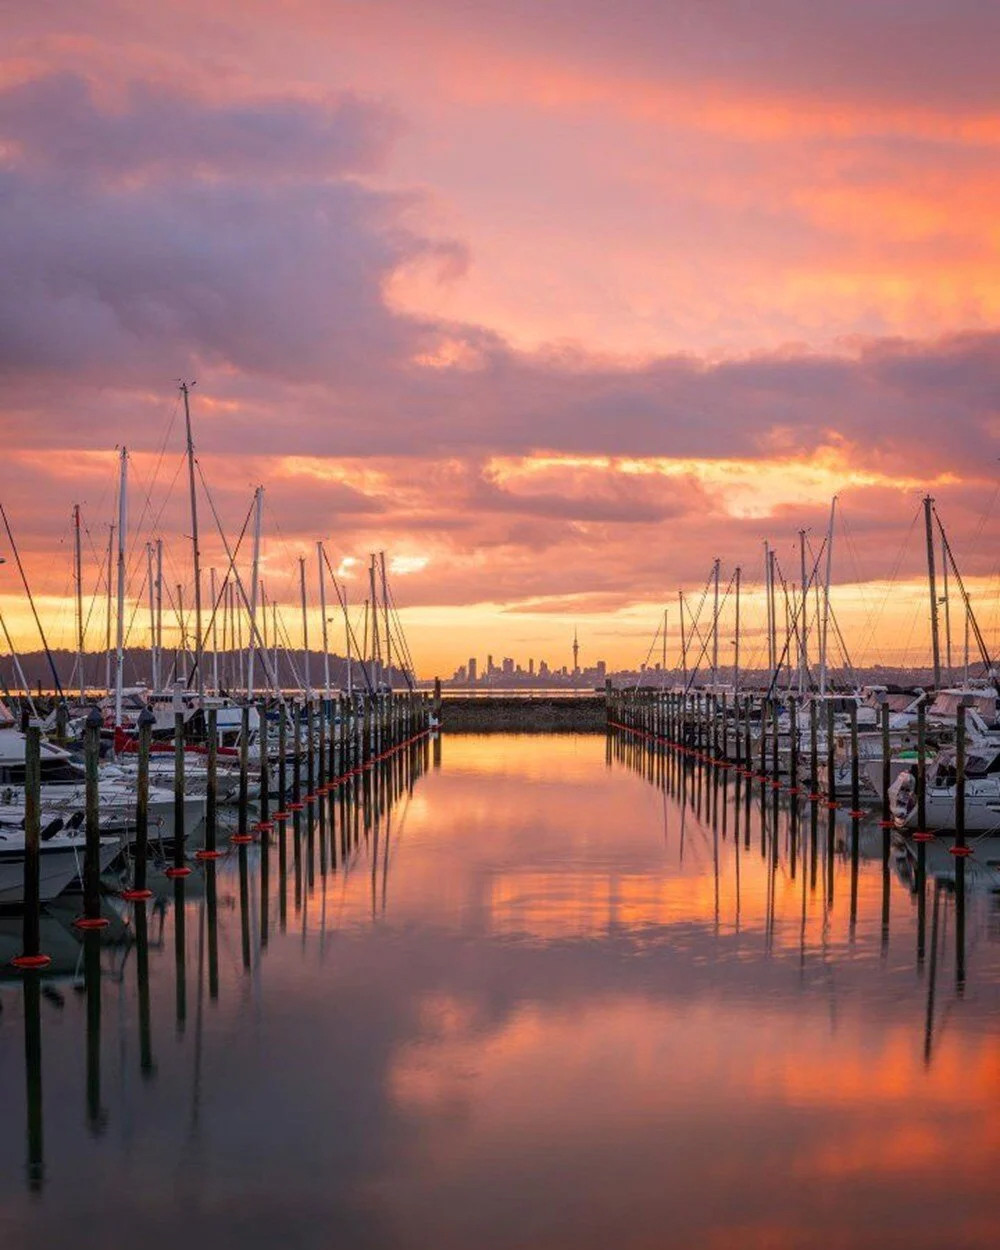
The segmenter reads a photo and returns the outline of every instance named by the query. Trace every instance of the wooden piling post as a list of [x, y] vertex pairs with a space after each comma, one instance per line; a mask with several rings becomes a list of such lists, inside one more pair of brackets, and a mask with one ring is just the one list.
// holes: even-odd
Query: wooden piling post
[[285, 704], [283, 700], [279, 705], [278, 740], [278, 787], [276, 820], [287, 820], [287, 716]]
[[83, 879], [84, 914], [73, 922], [80, 929], [93, 929], [105, 927], [109, 920], [100, 916], [100, 817], [99, 784], [100, 733], [102, 722], [99, 710], [95, 706], [88, 714], [85, 725], [85, 845]]
[[860, 809], [860, 769], [858, 731], [857, 708], [856, 704], [852, 701], [849, 712], [850, 724], [851, 776], [851, 816], [855, 821], [863, 815]]
[[147, 888], [148, 832], [148, 818], [151, 734], [156, 715], [146, 706], [140, 714], [138, 722], [138, 739], [135, 838], [133, 860], [133, 879], [131, 888], [122, 891], [122, 897], [128, 901], [139, 902], [152, 897], [152, 891]]
[[176, 711], [174, 719], [174, 809], [173, 864], [166, 871], [165, 875], [170, 878], [179, 878], [189, 875], [191, 870], [185, 863], [185, 841], [186, 835], [184, 806], [185, 796], [185, 766], [184, 719], [182, 711]]
[[881, 827], [884, 832], [884, 841], [888, 846], [889, 835], [888, 831], [892, 826], [890, 799], [891, 777], [890, 734], [890, 711], [888, 698], [883, 696], [880, 705], [880, 724], [882, 757], [881, 780]]
[[[932, 839], [933, 835], [927, 828], [926, 795], [926, 702], [922, 699], [917, 710], [917, 767], [916, 782], [917, 828], [913, 835], [914, 841], [921, 843]], [[918, 855], [918, 869], [922, 866]]]
[[249, 746], [250, 706], [245, 701], [241, 709], [241, 722], [239, 756], [239, 783], [237, 825], [237, 832], [231, 836], [230, 842], [236, 845], [245, 844], [252, 840], [248, 825], [249, 793]]
[[306, 731], [307, 777], [306, 802], [315, 802], [315, 702], [310, 696], [305, 702], [306, 720]]
[[25, 812], [23, 882], [22, 952], [11, 960], [12, 965], [27, 972], [43, 968], [51, 964], [51, 957], [40, 952], [40, 851], [41, 829], [40, 791], [41, 781], [41, 731], [38, 725], [29, 725], [25, 734]]
[[258, 803], [259, 817], [257, 828], [265, 845], [270, 841], [269, 836], [273, 827], [270, 817], [270, 774], [268, 748], [267, 715], [266, 701], [262, 699], [257, 705], [258, 723], [259, 782], [259, 799]]
[[966, 843], [966, 702], [967, 697], [963, 696], [957, 710], [956, 737], [955, 828], [955, 841], [951, 851], [953, 855], [964, 858], [971, 852]]

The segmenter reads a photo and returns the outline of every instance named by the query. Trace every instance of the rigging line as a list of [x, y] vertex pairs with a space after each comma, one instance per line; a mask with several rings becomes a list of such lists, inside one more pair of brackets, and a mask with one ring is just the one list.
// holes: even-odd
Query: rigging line
[[[691, 671], [685, 692], [689, 692], [692, 688], [694, 680], [699, 670], [701, 662], [704, 658], [712, 635], [708, 633], [702, 641], [702, 647], [695, 665]], [[735, 570], [720, 601], [719, 616], [728, 599], [729, 595], [735, 583]], [[697, 624], [693, 623], [694, 627], [697, 632]], [[700, 639], [700, 631], [698, 631]]]
[[[20, 680], [26, 695], [32, 715], [37, 719], [38, 712], [33, 700], [29, 684], [21, 666], [19, 657], [14, 647], [2, 612], [0, 612], [0, 627], [5, 637], [12, 661], [12, 676]], [[9, 698], [9, 689], [7, 693]]]
[[281, 638], [281, 648], [292, 675], [294, 686], [298, 689], [305, 690], [303, 677], [298, 670], [293, 657], [294, 653], [290, 633], [286, 625], [282, 608], [279, 606], [277, 616], [279, 631]]
[[[134, 576], [136, 564], [144, 564], [145, 542], [140, 533], [143, 517], [139, 521], [133, 530], [131, 543], [129, 552], [127, 576], [130, 581]], [[186, 462], [186, 455], [181, 455], [173, 477], [165, 493], [157, 513], [150, 524], [148, 532], [151, 539], [158, 529], [160, 521], [171, 496], [178, 477]], [[143, 545], [140, 549], [140, 541]]]
[[[223, 588], [219, 587], [217, 596], [213, 604], [209, 620], [203, 631], [200, 649], [203, 655], [208, 650], [213, 626], [225, 592]], [[252, 502], [246, 516], [234, 549], [232, 560], [235, 561], [239, 554], [254, 508], [254, 503]], [[227, 581], [232, 568], [232, 563], [222, 579], [223, 586]], [[188, 686], [190, 690], [191, 680], [195, 677], [193, 673], [189, 675]], [[197, 668], [197, 660], [194, 667]]]
[[406, 636], [403, 630], [401, 619], [390, 592], [390, 613], [393, 624], [391, 635], [397, 646], [397, 651], [402, 652], [402, 669], [403, 675], [409, 689], [413, 691], [415, 680], [415, 666]]
[[[349, 613], [339, 584], [330, 564], [329, 558], [324, 544], [323, 554], [326, 566], [330, 574], [336, 594], [344, 615], [346, 629], [349, 633], [356, 649], [354, 654], [361, 658], [361, 649], [358, 645], [356, 636], [350, 622]], [[367, 669], [367, 664], [361, 659], [360, 668], [369, 693], [373, 695], [374, 691]], [[351, 663], [353, 675], [353, 656]]]
[[[142, 570], [143, 586], [145, 586], [147, 574], [145, 557], [145, 540], [139, 548], [140, 537], [137, 531], [133, 531], [126, 582], [130, 584], [134, 581], [137, 566]], [[168, 577], [177, 578], [178, 571], [170, 548], [165, 545], [164, 552], [166, 559], [166, 570]], [[169, 492], [165, 497], [158, 514], [149, 528], [150, 542], [169, 498]], [[185, 462], [182, 456], [169, 489], [171, 491]], [[106, 584], [103, 567], [100, 581]], [[182, 579], [182, 584], [186, 584], [186, 579]]]
[[[699, 626], [700, 615], [707, 597], [708, 591], [713, 581], [714, 569], [713, 565], [713, 570], [709, 575], [706, 581], [698, 607], [697, 614], [692, 614], [689, 606], [687, 609], [691, 626], [699, 641], [702, 641], [702, 635]], [[702, 651], [703, 656], [707, 643], [704, 643]], [[686, 601], [682, 600], [683, 606], [687, 606]]]
[[942, 522], [936, 508], [932, 504], [932, 508], [948, 558], [957, 581], [966, 610], [968, 620], [972, 627], [987, 674], [993, 667], [984, 639], [974, 612], [964, 582], [960, 573], [949, 541]]
[[879, 621], [874, 616], [874, 605], [869, 604], [866, 594], [865, 588], [868, 583], [866, 574], [862, 569], [857, 544], [849, 524], [845, 510], [841, 507], [838, 518], [854, 567], [856, 578], [855, 582], [865, 615], [865, 627], [869, 629], [873, 639]]
[[389, 601], [391, 617], [397, 623], [404, 656], [404, 661], [408, 667], [409, 672], [404, 668], [404, 676], [407, 680], [408, 687], [412, 692], [416, 677], [415, 666], [403, 626], [400, 614], [396, 604], [395, 598], [391, 583], [387, 582], [386, 587]]
[[830, 619], [834, 627], [836, 638], [840, 647], [845, 669], [847, 669], [853, 685], [857, 686], [858, 682], [858, 675], [850, 656], [845, 640], [841, 631], [837, 617], [832, 607], [830, 608]]
[[660, 635], [661, 625], [658, 623], [657, 627], [643, 663], [640, 665], [634, 691], [638, 691], [640, 687], [646, 671], [649, 661]]
[[[800, 613], [808, 611], [809, 591], [813, 586], [818, 573], [819, 564], [825, 550], [826, 540], [824, 539], [810, 572], [800, 601], [795, 607], [793, 618], [793, 625], [796, 641], [799, 639], [798, 624]], [[792, 634], [786, 633], [785, 645], [776, 665], [768, 690], [768, 698], [772, 695], [791, 643]], [[789, 606], [788, 587], [781, 568], [780, 561], [776, 553], [774, 562], [785, 600], [786, 612]]]
[[42, 643], [59, 698], [63, 700], [65, 696], [56, 669], [53, 657], [46, 638], [26, 576], [19, 552], [13, 536], [5, 510], [0, 502], [0, 513], [16, 563]]
[[922, 505], [918, 504], [914, 512], [909, 526], [899, 546], [878, 612], [869, 634], [864, 641], [864, 651], [875, 646], [875, 630], [879, 621], [884, 613], [890, 597], [895, 587], [906, 551], [910, 543], [913, 531], [921, 514]]
[[267, 681], [276, 692], [283, 707], [284, 700], [272, 669], [269, 655], [263, 645], [259, 628], [250, 609], [250, 603], [238, 568], [233, 557], [214, 502], [199, 461], [195, 459], [195, 464], [219, 534], [225, 549], [241, 600], [247, 613], [251, 646], [256, 648]]

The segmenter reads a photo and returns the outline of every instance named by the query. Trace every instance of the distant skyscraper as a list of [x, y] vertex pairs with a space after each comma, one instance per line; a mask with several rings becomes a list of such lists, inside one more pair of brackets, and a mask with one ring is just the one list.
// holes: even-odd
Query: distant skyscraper
[[487, 657], [487, 668], [486, 670], [487, 676], [492, 676], [494, 671], [493, 657], [490, 653]]
[[577, 631], [575, 626], [574, 630], [573, 649], [573, 671], [574, 675], [579, 673], [579, 665], [578, 661], [579, 655], [579, 647]]
[[467, 668], [468, 674], [468, 680], [470, 684], [475, 684], [478, 676], [478, 670], [477, 659], [474, 657], [470, 657]]
[[528, 672], [530, 676], [535, 676], [535, 662], [533, 658], [529, 658], [528, 665]]

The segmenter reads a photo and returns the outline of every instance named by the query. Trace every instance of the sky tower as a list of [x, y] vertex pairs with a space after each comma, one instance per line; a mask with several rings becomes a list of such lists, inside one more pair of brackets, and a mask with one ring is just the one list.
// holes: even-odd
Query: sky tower
[[578, 662], [579, 648], [577, 629], [578, 628], [574, 627], [573, 652], [573, 671], [574, 675], [579, 673], [579, 666]]

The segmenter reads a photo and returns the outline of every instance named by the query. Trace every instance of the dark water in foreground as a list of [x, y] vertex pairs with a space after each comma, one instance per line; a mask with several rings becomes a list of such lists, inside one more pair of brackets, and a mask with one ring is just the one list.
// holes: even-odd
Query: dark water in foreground
[[181, 942], [172, 893], [149, 911], [145, 943], [130, 910], [94, 954], [89, 999], [78, 942], [56, 917], [44, 932], [60, 972], [34, 993], [15, 978], [0, 984], [0, 1246], [345, 1247], [525, 1248], [686, 1247], [965, 1247], [994, 1245], [1000, 1204], [1000, 929], [996, 896], [974, 883], [966, 895], [964, 953], [957, 948], [954, 890], [929, 876], [922, 921], [907, 867], [892, 857], [883, 872], [880, 832], [864, 829], [855, 881], [839, 824], [829, 860], [825, 811], [814, 841], [807, 818], [795, 830], [767, 796], [763, 837], [759, 791], [696, 784], [654, 761], [606, 746], [602, 737], [447, 738], [440, 764], [401, 789], [389, 811], [348, 831], [357, 846], [334, 869], [325, 839], [303, 837], [298, 876], [290, 838], [284, 884], [273, 847], [262, 892], [257, 847], [219, 863], [214, 901], [201, 872], [186, 884]]

